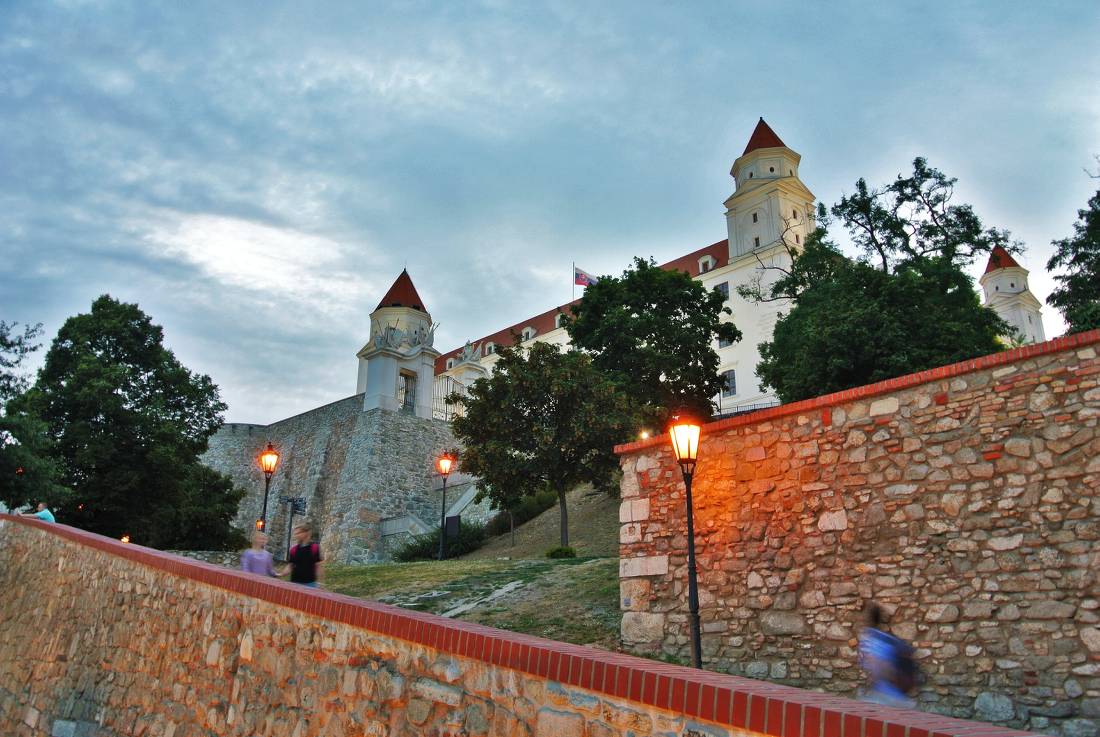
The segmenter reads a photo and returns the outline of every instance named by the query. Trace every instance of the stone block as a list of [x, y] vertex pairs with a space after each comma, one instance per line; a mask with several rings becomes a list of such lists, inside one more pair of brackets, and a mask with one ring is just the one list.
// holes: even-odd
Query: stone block
[[1089, 651], [1093, 653], [1100, 653], [1100, 628], [1094, 627], [1086, 627], [1081, 629], [1080, 634], [1082, 640]]
[[774, 635], [797, 635], [806, 634], [809, 630], [803, 617], [799, 614], [792, 612], [767, 611], [760, 616], [760, 627], [765, 634]]
[[665, 575], [668, 571], [668, 555], [658, 555], [620, 559], [619, 578]]
[[841, 509], [832, 511], [825, 512], [819, 517], [817, 525], [819, 530], [824, 531], [840, 531], [848, 529], [848, 518], [845, 510]]
[[974, 706], [975, 716], [979, 719], [990, 722], [1005, 722], [1015, 718], [1015, 707], [1011, 698], [999, 693], [983, 692], [975, 699]]
[[959, 617], [959, 611], [958, 607], [952, 604], [934, 604], [926, 609], [925, 621], [940, 623], [949, 623], [957, 621]]
[[1076, 611], [1076, 605], [1060, 601], [1050, 600], [1045, 600], [1032, 603], [1025, 612], [1025, 616], [1029, 619], [1038, 620], [1055, 620], [1068, 619], [1072, 617]]
[[648, 520], [650, 512], [650, 501], [647, 497], [640, 499], [628, 499], [621, 502], [620, 507], [620, 523], [636, 522]]
[[899, 399], [895, 396], [889, 396], [875, 400], [871, 403], [869, 412], [870, 416], [877, 416], [895, 413], [899, 408]]
[[535, 737], [584, 737], [584, 719], [581, 715], [542, 707], [537, 713]]
[[623, 524], [620, 528], [620, 544], [626, 545], [635, 543], [641, 541], [642, 537], [641, 526], [637, 523]]
[[647, 643], [658, 642], [664, 639], [666, 614], [658, 613], [632, 611], [623, 612], [621, 627], [621, 633], [624, 641], [635, 643]]

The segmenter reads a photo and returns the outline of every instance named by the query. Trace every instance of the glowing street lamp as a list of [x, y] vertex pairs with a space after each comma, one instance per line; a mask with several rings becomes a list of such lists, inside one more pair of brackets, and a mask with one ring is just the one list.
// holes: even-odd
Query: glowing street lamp
[[440, 543], [438, 557], [440, 561], [444, 560], [446, 552], [446, 487], [447, 481], [455, 460], [454, 456], [449, 452], [444, 452], [436, 461], [436, 466], [442, 478], [442, 497], [441, 512]]
[[697, 463], [701, 430], [700, 424], [687, 416], [681, 414], [673, 417], [669, 429], [670, 439], [675, 457], [681, 470], [686, 492], [687, 521], [689, 618], [692, 648], [692, 665], [697, 668], [702, 668], [700, 624], [693, 516], [692, 481]]
[[271, 479], [278, 465], [280, 456], [274, 448], [270, 441], [266, 448], [260, 455], [258, 459], [259, 464], [265, 476], [265, 488], [263, 505], [261, 517], [256, 523], [256, 529], [263, 532], [266, 528], [266, 516], [268, 500], [268, 495]]

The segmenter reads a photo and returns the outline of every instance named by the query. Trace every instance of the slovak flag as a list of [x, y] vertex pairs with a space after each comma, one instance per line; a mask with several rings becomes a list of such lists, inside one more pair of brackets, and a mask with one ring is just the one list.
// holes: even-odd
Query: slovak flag
[[579, 285], [587, 287], [596, 283], [597, 278], [591, 275], [577, 267], [574, 266], [574, 281], [575, 285]]

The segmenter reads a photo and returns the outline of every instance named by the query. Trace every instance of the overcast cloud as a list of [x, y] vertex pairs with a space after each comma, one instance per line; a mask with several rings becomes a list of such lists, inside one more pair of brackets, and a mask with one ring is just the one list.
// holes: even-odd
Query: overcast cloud
[[[165, 328], [167, 342], [185, 364], [219, 383], [232, 421], [269, 422], [354, 393], [357, 351], [369, 336], [369, 313], [405, 265], [440, 327], [436, 344], [442, 351], [570, 299], [572, 261], [592, 273], [619, 273], [635, 254], [667, 260], [726, 237], [722, 201], [733, 191], [728, 171], [761, 114], [803, 159], [801, 177], [820, 200], [832, 205], [862, 175], [874, 184], [890, 180], [918, 154], [959, 180], [958, 199], [973, 203], [987, 224], [1009, 229], [1026, 244], [1032, 289], [1043, 300], [1053, 284], [1043, 270], [1052, 239], [1064, 237], [1097, 184], [1084, 173], [1100, 150], [1100, 17], [1094, 2], [944, 4], [547, 2], [391, 3], [132, 3], [68, 1], [0, 4], [0, 319], [44, 323], [48, 337], [101, 293], [137, 303]], [[1046, 308], [1046, 330], [1052, 338], [1064, 329], [1058, 314]]]

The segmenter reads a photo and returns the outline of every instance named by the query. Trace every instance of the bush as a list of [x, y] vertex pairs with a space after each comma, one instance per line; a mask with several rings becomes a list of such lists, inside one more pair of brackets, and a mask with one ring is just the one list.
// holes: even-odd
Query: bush
[[[545, 511], [553, 507], [557, 502], [557, 495], [552, 490], [544, 490], [532, 495], [526, 496], [511, 510], [515, 525], [518, 526], [536, 517]], [[511, 528], [508, 512], [504, 511], [496, 515], [486, 526], [486, 533], [490, 536], [498, 536], [508, 533]]]
[[[439, 548], [439, 529], [414, 537], [394, 551], [394, 559], [400, 562], [406, 562], [437, 559]], [[461, 556], [480, 548], [486, 540], [486, 529], [484, 525], [462, 521], [458, 536], [447, 540], [446, 555], [448, 559]]]
[[554, 559], [575, 558], [577, 557], [575, 549], [570, 546], [559, 546], [549, 550], [544, 554], [548, 558]]

